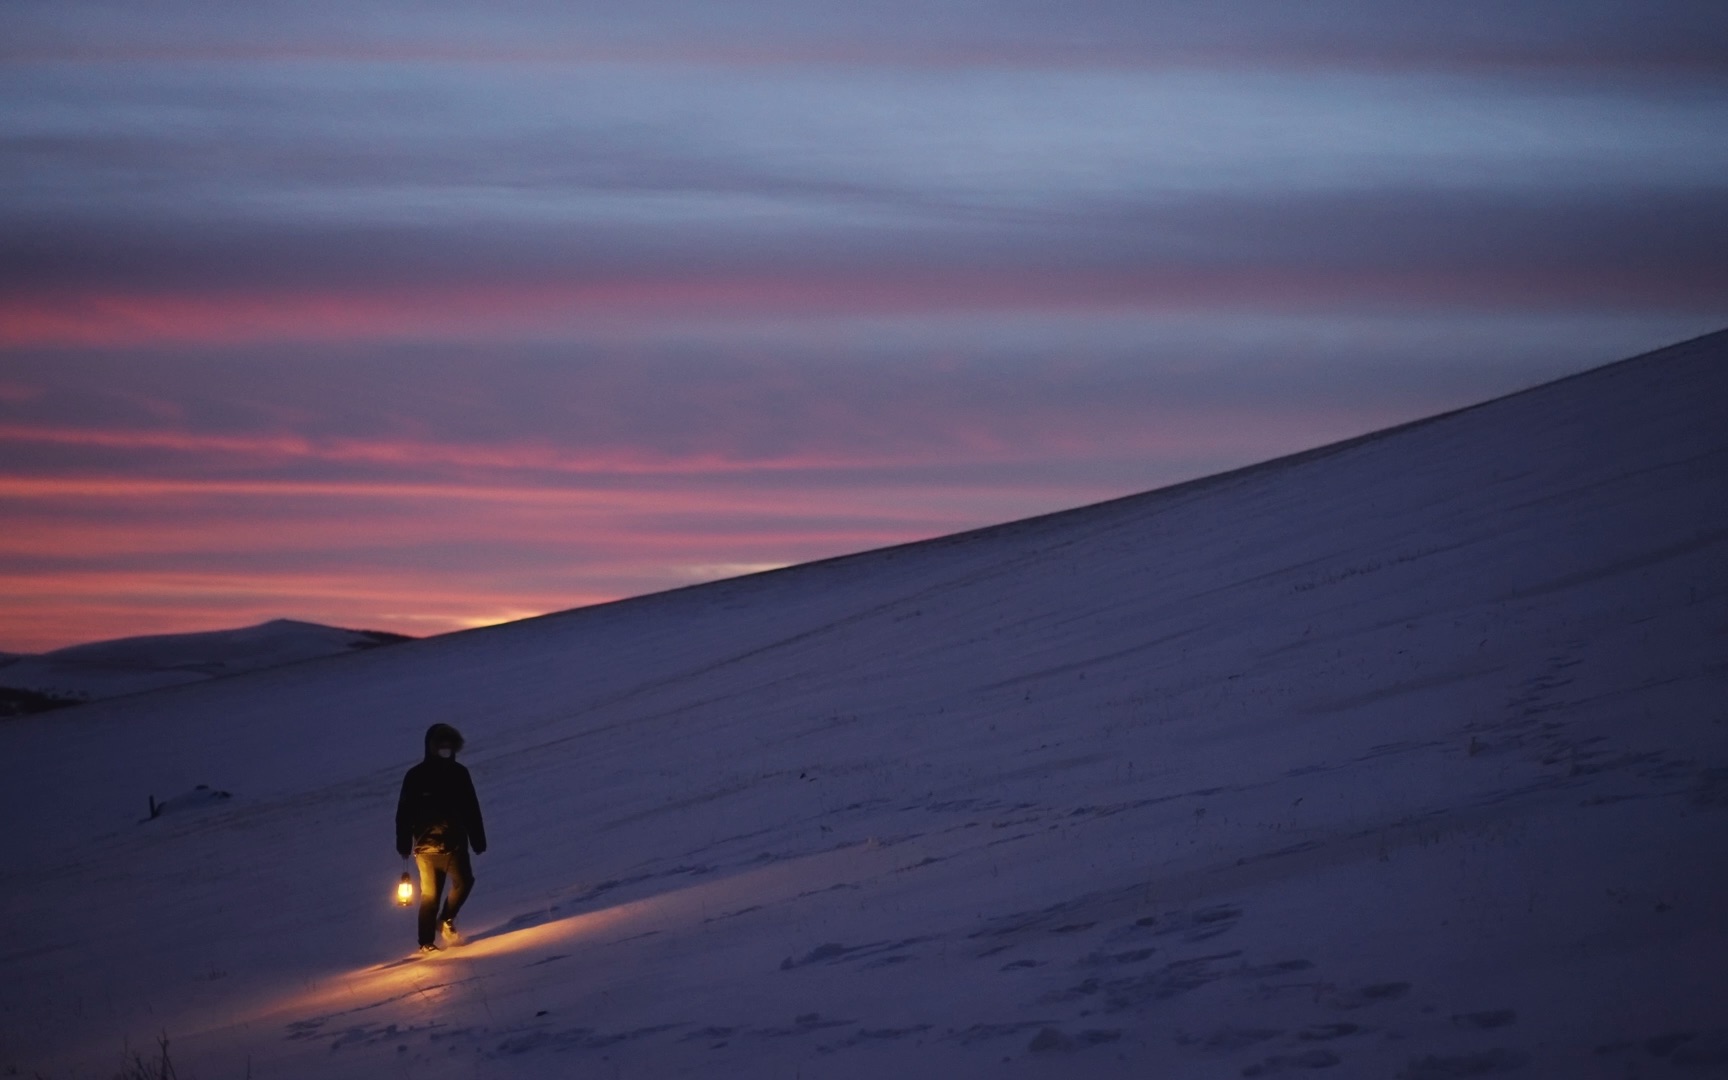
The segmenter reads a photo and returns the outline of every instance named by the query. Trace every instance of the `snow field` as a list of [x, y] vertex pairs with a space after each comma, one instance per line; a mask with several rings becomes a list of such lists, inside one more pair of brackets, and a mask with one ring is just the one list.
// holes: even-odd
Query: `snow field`
[[[1689, 1076], [1728, 1070], [1728, 927], [1728, 667], [1721, 661], [1728, 628], [1728, 336], [1717, 335], [1443, 418], [1195, 484], [962, 536], [20, 720], [0, 728], [17, 779], [4, 787], [26, 888], [5, 893], [0, 1064], [57, 1078], [95, 1074], [166, 1029], [183, 1075], [218, 1076], [1130, 1076]], [[412, 918], [390, 904], [394, 789], [432, 721], [460, 726], [495, 846], [479, 858], [466, 948], [408, 963]], [[235, 792], [233, 801], [140, 824], [145, 802], [202, 782]]]

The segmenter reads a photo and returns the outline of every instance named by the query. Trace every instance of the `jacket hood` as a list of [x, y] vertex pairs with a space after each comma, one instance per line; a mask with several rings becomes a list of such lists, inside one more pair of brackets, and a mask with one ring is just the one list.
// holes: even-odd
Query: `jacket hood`
[[430, 759], [436, 758], [436, 749], [441, 746], [450, 745], [459, 753], [465, 744], [463, 737], [457, 729], [450, 725], [442, 723], [435, 723], [428, 728], [424, 738], [425, 758]]

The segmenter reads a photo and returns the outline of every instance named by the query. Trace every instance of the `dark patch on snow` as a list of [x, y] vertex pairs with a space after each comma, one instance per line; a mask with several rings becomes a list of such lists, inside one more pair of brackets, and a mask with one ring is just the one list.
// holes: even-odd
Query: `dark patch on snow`
[[1499, 1009], [1452, 1015], [1452, 1021], [1455, 1025], [1480, 1029], [1489, 1029], [1507, 1026], [1516, 1023], [1517, 1013], [1513, 1009]]
[[885, 1028], [873, 1029], [861, 1028], [858, 1033], [857, 1040], [897, 1039], [921, 1033], [930, 1029], [932, 1025], [928, 1024], [920, 1024], [909, 1027], [903, 1028]]
[[740, 916], [763, 909], [761, 905], [751, 905], [733, 911], [705, 918], [703, 923], [710, 923]]
[[1697, 1067], [1718, 1070], [1728, 1067], [1728, 1031], [1718, 1031], [1697, 1036], [1674, 1049], [1667, 1059], [1674, 1065], [1688, 1068]]
[[403, 1026], [393, 1023], [385, 1025], [358, 1025], [328, 1034], [316, 1032], [316, 1027], [323, 1022], [319, 1020], [289, 1024], [290, 1029], [300, 1029], [289, 1035], [290, 1039], [314, 1037], [331, 1037], [330, 1051], [335, 1052], [354, 1047], [374, 1045], [419, 1035], [431, 1035], [443, 1025], [436, 1023]]
[[1648, 777], [1662, 778], [1663, 772], [1672, 777], [1677, 770], [1672, 763], [1667, 763], [1669, 767], [1664, 769], [1663, 754], [1660, 750], [1646, 753], [1625, 753], [1603, 761], [1584, 760], [1598, 756], [1594, 754], [1572, 754], [1567, 772], [1568, 777], [1588, 776], [1619, 769], [1631, 769], [1640, 765], [1652, 765], [1656, 768], [1636, 770], [1639, 774]]
[[1186, 942], [1194, 943], [1215, 937], [1232, 930], [1243, 913], [1240, 909], [1227, 905], [1221, 905], [1189, 912], [1185, 911], [1173, 912], [1165, 915], [1158, 929], [1153, 931], [1154, 936], [1178, 935]]
[[1240, 956], [1238, 951], [1170, 962], [1155, 972], [1111, 979], [1092, 977], [1066, 989], [1047, 993], [1041, 1000], [1050, 1003], [1067, 1003], [1090, 997], [1100, 997], [1103, 1012], [1116, 1012], [1138, 1007], [1148, 1002], [1168, 999], [1190, 992], [1232, 973], [1215, 965], [1219, 962]]
[[1529, 1055], [1521, 1051], [1501, 1048], [1471, 1054], [1447, 1056], [1432, 1055], [1412, 1060], [1404, 1071], [1398, 1074], [1400, 1080], [1454, 1080], [1461, 1078], [1482, 1076], [1514, 1071], [1522, 1068], [1529, 1063]]
[[861, 1028], [851, 1037], [833, 1044], [824, 1044], [817, 1047], [817, 1053], [829, 1054], [866, 1043], [892, 1041], [921, 1034], [930, 1030], [933, 1025], [927, 1024], [919, 1024], [910, 1027], [900, 1028]]
[[483, 1056], [490, 1059], [515, 1056], [538, 1051], [558, 1051], [599, 1050], [673, 1030], [684, 1025], [679, 1024], [649, 1026], [620, 1032], [600, 1032], [590, 1028], [576, 1027], [556, 1030], [536, 1029], [511, 1036], [482, 1051]]
[[887, 836], [874, 836], [869, 838], [866, 843], [867, 849], [874, 850], [892, 847], [918, 839], [928, 835], [923, 831]]
[[1670, 1055], [1680, 1046], [1696, 1038], [1696, 1032], [1673, 1032], [1647, 1039], [1644, 1044], [1645, 1049], [1652, 1055], [1658, 1057], [1666, 1057]]
[[6, 953], [0, 955], [0, 965], [5, 965], [19, 961], [70, 949], [72, 945], [65, 943], [59, 944], [48, 944]]
[[1088, 954], [1078, 961], [1083, 966], [1106, 966], [1144, 962], [1158, 951], [1154, 948], [1144, 948], [1112, 953], [1096, 952]]
[[689, 1033], [681, 1037], [679, 1041], [683, 1042], [723, 1040], [729, 1038], [737, 1032], [738, 1028], [719, 1026], [708, 1026]]
[[644, 873], [621, 878], [608, 880], [595, 885], [591, 889], [563, 905], [557, 905], [549, 910], [556, 912], [567, 906], [598, 898], [605, 893], [619, 888], [649, 880], [656, 875]]
[[[1019, 912], [990, 920], [984, 927], [967, 935], [970, 940], [1030, 935], [1036, 933], [1074, 933], [1093, 928], [1098, 922], [1084, 916], [1100, 908], [1114, 908], [1138, 900], [1145, 892], [1145, 885], [1135, 885], [1105, 893], [1088, 894], [1059, 902], [1035, 911]], [[1225, 904], [1206, 908], [1145, 916], [1130, 925], [1118, 928], [1109, 935], [1109, 940], [1123, 942], [1163, 936], [1181, 936], [1187, 941], [1196, 942], [1220, 935], [1233, 928], [1242, 915], [1241, 909]]]
[[460, 1039], [467, 1041], [471, 1041], [486, 1037], [489, 1033], [484, 1029], [477, 1029], [471, 1026], [464, 1026], [433, 1031], [428, 1034], [428, 1041], [433, 1044], [443, 1040]]
[[1611, 562], [1589, 570], [1565, 575], [1541, 584], [1522, 588], [1505, 594], [1498, 601], [1516, 601], [1572, 588], [1578, 585], [1622, 575], [1629, 571], [1655, 565], [1700, 550], [1706, 549], [1720, 542], [1728, 532], [1716, 530], [1705, 532], [1686, 540]]
[[1056, 1028], [1050, 1027], [1045, 1027], [1028, 1043], [1028, 1050], [1035, 1053], [1047, 1052], [1055, 1050], [1069, 1050], [1073, 1048], [1073, 1041]]
[[1346, 1022], [1312, 1025], [1297, 1033], [1297, 1038], [1306, 1041], [1325, 1041], [1357, 1034], [1363, 1029], [1359, 1025]]
[[0, 719], [36, 714], [77, 705], [84, 703], [82, 699], [18, 688], [0, 687]]
[[1122, 1037], [1119, 1029], [1088, 1029], [1071, 1036], [1054, 1027], [1046, 1026], [1028, 1043], [1028, 1050], [1034, 1053], [1073, 1052], [1092, 1046], [1115, 1041]]
[[1002, 805], [1000, 800], [986, 800], [978, 798], [965, 798], [955, 800], [941, 801], [925, 804], [922, 808], [931, 812], [940, 813], [949, 813], [973, 810], [981, 810], [993, 808]]
[[769, 1038], [779, 1038], [803, 1035], [826, 1029], [855, 1025], [855, 1020], [824, 1019], [820, 1013], [812, 1012], [795, 1016], [792, 1026], [753, 1029], [747, 1033], [754, 1036]]
[[1406, 995], [1411, 990], [1411, 984], [1407, 982], [1385, 982], [1365, 985], [1354, 990], [1337, 993], [1331, 997], [1330, 1002], [1334, 1007], [1341, 1009], [1356, 1009], [1388, 1001], [1396, 1000]]
[[963, 1046], [981, 1041], [1015, 1036], [1031, 1029], [1044, 1027], [1048, 1022], [1044, 1020], [1029, 1020], [1016, 1022], [993, 1024], [975, 1024], [953, 1035]]
[[1693, 800], [1694, 805], [1709, 808], [1728, 808], [1728, 768], [1708, 768], [1700, 772]]
[[811, 949], [800, 961], [789, 957], [783, 960], [780, 966], [780, 970], [789, 970], [794, 968], [837, 958], [844, 955], [851, 950], [847, 947], [838, 943], [826, 943]]
[[1322, 843], [1316, 840], [1305, 841], [1253, 855], [1239, 857], [1236, 861], [1236, 865], [1242, 866], [1308, 852], [1321, 847]]
[[1224, 1028], [1204, 1038], [1179, 1037], [1178, 1042], [1197, 1046], [1206, 1051], [1216, 1053], [1232, 1052], [1270, 1040], [1283, 1034], [1282, 1029], [1256, 1029]]
[[933, 939], [927, 936], [903, 939], [896, 941], [879, 941], [856, 946], [849, 946], [832, 942], [819, 945], [809, 951], [801, 959], [785, 958], [779, 966], [782, 972], [817, 963], [833, 963], [845, 960], [896, 952]]
[[1580, 800], [1578, 804], [1581, 808], [1616, 804], [1621, 802], [1645, 799], [1651, 797], [1646, 794], [1603, 794], [1593, 796]]
[[1243, 1069], [1241, 1075], [1248, 1077], [1259, 1077], [1292, 1070], [1308, 1070], [1329, 1068], [1340, 1064], [1342, 1060], [1338, 1054], [1328, 1049], [1315, 1048], [1290, 1055], [1274, 1055]]

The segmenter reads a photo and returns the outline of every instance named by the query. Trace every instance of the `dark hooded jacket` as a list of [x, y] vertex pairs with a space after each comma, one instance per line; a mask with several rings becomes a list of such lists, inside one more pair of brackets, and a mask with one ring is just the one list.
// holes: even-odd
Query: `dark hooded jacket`
[[396, 844], [399, 854], [406, 856], [412, 852], [461, 852], [469, 849], [482, 854], [488, 847], [478, 801], [468, 770], [453, 759], [437, 756], [436, 747], [449, 744], [459, 750], [463, 744], [461, 734], [447, 724], [433, 724], [426, 733], [424, 761], [410, 768], [404, 778], [396, 813]]

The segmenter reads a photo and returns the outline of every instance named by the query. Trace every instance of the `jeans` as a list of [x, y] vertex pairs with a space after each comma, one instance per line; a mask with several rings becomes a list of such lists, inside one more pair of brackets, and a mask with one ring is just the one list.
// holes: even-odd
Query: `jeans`
[[[421, 946], [434, 944], [438, 922], [453, 920], [472, 889], [474, 878], [467, 849], [456, 852], [416, 852], [415, 857], [420, 879], [420, 902], [418, 914], [418, 939]], [[440, 898], [444, 891], [448, 882], [448, 894], [443, 896], [443, 907], [440, 913]]]

